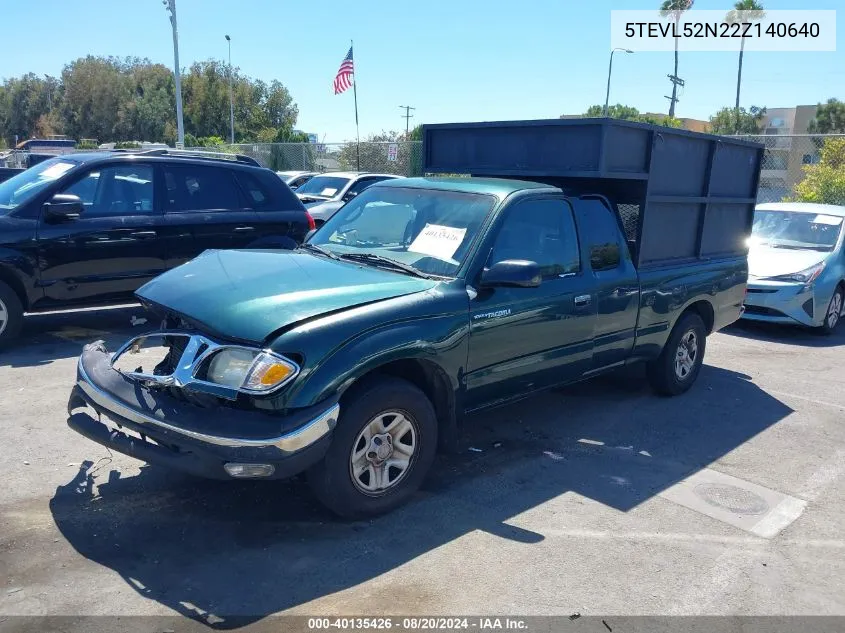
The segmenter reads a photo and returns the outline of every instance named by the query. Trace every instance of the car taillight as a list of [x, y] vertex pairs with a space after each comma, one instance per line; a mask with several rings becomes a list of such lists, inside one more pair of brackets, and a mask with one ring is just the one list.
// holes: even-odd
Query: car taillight
[[306, 215], [308, 223], [308, 227], [309, 231], [312, 230], [316, 229], [316, 225], [314, 220], [312, 216], [306, 210]]

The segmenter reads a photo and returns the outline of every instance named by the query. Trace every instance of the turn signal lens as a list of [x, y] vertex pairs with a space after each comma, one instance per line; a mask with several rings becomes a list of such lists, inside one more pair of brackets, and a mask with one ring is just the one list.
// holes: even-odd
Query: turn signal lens
[[262, 353], [257, 357], [247, 378], [242, 387], [251, 391], [269, 391], [283, 383], [295, 374], [297, 370], [296, 366], [278, 357], [272, 356], [266, 353]]

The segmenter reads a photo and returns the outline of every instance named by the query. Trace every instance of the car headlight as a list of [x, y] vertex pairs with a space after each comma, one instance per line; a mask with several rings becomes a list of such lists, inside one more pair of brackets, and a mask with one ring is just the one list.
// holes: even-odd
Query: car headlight
[[825, 266], [825, 262], [821, 262], [804, 270], [795, 273], [771, 277], [769, 279], [777, 281], [789, 281], [802, 283], [808, 286], [812, 284], [824, 270]]
[[227, 386], [247, 393], [268, 393], [278, 388], [293, 378], [299, 371], [298, 366], [291, 361], [271, 352], [235, 347], [226, 347], [214, 353], [208, 363], [205, 380], [212, 383]]

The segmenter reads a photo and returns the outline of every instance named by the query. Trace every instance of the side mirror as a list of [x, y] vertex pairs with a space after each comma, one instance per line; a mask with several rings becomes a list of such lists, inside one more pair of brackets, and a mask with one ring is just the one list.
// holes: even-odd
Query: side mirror
[[72, 220], [78, 219], [84, 209], [82, 201], [78, 196], [70, 194], [56, 194], [44, 205], [43, 209], [47, 218], [55, 221]]
[[539, 266], [536, 262], [524, 260], [505, 260], [496, 263], [484, 271], [481, 278], [481, 287], [516, 287], [529, 288], [538, 287], [542, 281], [542, 274]]

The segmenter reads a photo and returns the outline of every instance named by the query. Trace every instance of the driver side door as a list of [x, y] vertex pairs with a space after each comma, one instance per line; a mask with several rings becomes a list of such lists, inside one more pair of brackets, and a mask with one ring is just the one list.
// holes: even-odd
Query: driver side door
[[59, 193], [77, 195], [85, 208], [77, 219], [53, 220], [42, 212], [38, 226], [37, 240], [41, 283], [48, 303], [67, 304], [114, 300], [131, 296], [136, 289], [166, 269], [159, 238], [161, 215], [155, 204], [155, 170], [151, 164], [134, 163], [91, 168]]
[[540, 286], [534, 288], [508, 287], [483, 288], [478, 279], [472, 289], [477, 293], [470, 301], [470, 331], [466, 383], [466, 409], [472, 410], [503, 403], [543, 388], [578, 379], [591, 368], [596, 305], [592, 275], [586, 274], [572, 207], [566, 199], [546, 197], [524, 199], [507, 208], [500, 217], [485, 268], [504, 260], [527, 260], [539, 263], [543, 276]]

